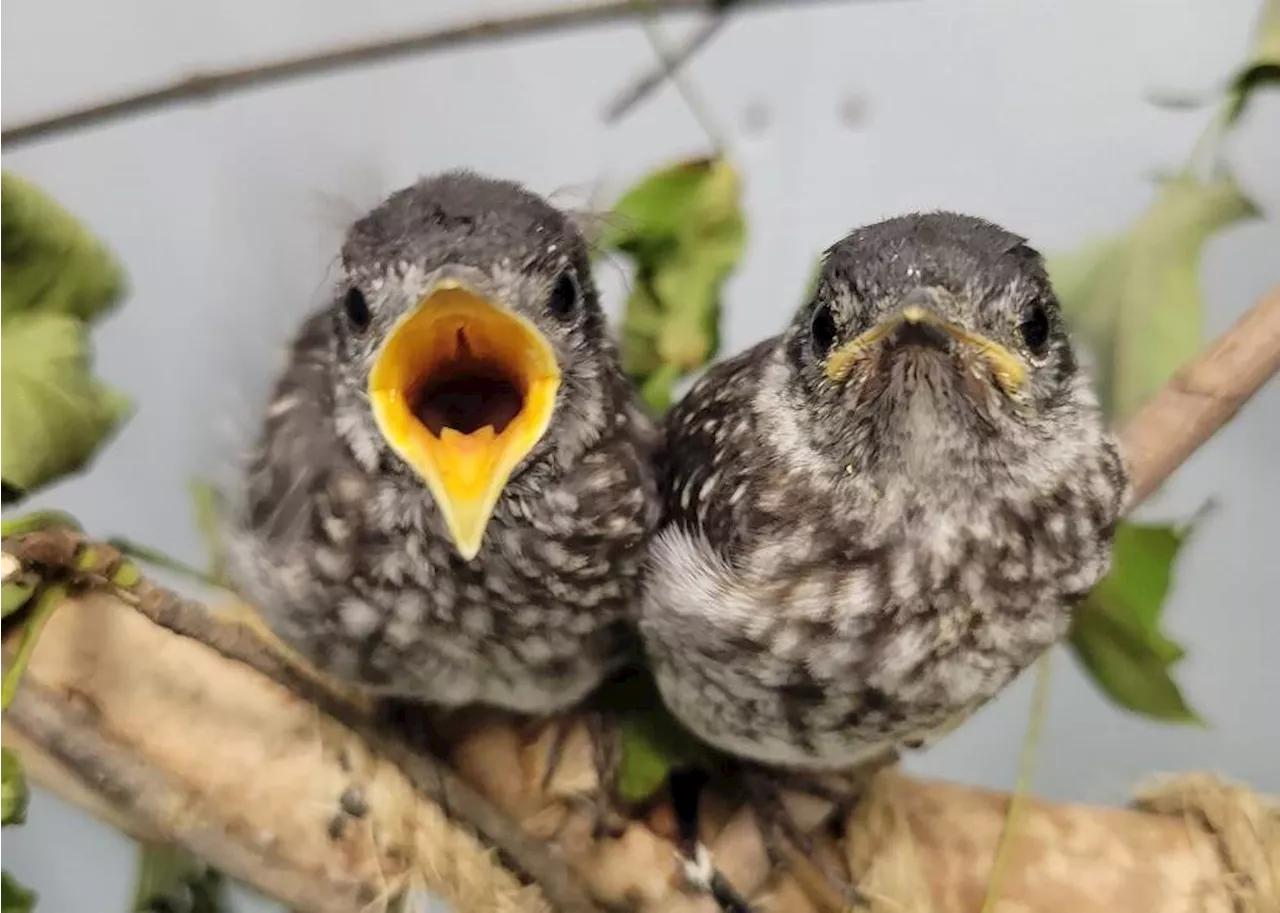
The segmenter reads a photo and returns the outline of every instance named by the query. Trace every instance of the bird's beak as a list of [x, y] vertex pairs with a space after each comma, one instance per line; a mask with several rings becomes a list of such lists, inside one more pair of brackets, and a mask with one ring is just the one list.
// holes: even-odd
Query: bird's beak
[[826, 365], [827, 378], [836, 382], [844, 382], [860, 361], [872, 357], [885, 345], [895, 341], [915, 341], [926, 345], [935, 342], [945, 344], [948, 339], [955, 341], [965, 355], [985, 365], [993, 379], [1006, 394], [1013, 395], [1020, 390], [1026, 378], [1026, 367], [1019, 357], [1002, 345], [943, 318], [933, 309], [912, 302], [867, 331], [846, 343], [831, 354]]
[[426, 481], [459, 554], [468, 561], [477, 554], [496, 503], [513, 471], [545, 434], [551, 420], [560, 379], [559, 365], [549, 341], [526, 319], [453, 281], [438, 284], [417, 306], [398, 321], [378, 350], [368, 382], [374, 418], [387, 443]]

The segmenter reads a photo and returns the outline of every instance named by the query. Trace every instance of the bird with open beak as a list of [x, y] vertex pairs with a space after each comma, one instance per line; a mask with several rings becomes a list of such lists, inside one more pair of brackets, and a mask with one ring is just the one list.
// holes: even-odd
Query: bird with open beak
[[857, 230], [827, 250], [815, 291], [784, 333], [712, 368], [668, 414], [659, 468], [665, 506], [664, 527], [653, 542], [640, 626], [659, 688], [673, 714], [703, 740], [741, 759], [808, 774], [857, 768], [901, 747], [921, 747], [974, 712], [1066, 633], [1074, 606], [1107, 571], [1115, 527], [1128, 494], [1127, 472], [1072, 347], [1041, 258], [1022, 238], [977, 218], [935, 212], [896, 218]]
[[659, 518], [652, 460], [655, 430], [636, 402], [617, 360], [590, 272], [587, 244], [568, 216], [517, 184], [452, 171], [395, 193], [350, 228], [342, 249], [342, 277], [330, 301], [302, 324], [268, 409], [229, 537], [231, 580], [281, 639], [322, 672], [382, 695], [447, 708], [481, 704], [535, 716], [554, 714], [578, 703], [629, 655], [628, 627], [647, 541]]

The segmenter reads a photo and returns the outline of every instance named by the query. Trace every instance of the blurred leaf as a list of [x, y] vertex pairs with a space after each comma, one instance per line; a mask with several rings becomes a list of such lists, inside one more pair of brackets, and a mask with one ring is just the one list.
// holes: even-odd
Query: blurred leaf
[[1075, 612], [1069, 641], [1072, 651], [1100, 688], [1116, 703], [1129, 710], [1152, 718], [1174, 722], [1201, 723], [1200, 717], [1188, 705], [1171, 675], [1171, 667], [1184, 657], [1184, 649], [1164, 634], [1159, 625], [1170, 586], [1173, 565], [1190, 529], [1123, 522], [1117, 530], [1112, 569]]
[[23, 607], [28, 601], [33, 593], [35, 588], [33, 584], [19, 581], [11, 581], [0, 584], [0, 597], [3, 609], [1, 617], [7, 619], [10, 615]]
[[671, 764], [661, 746], [652, 740], [648, 729], [631, 721], [627, 721], [622, 724], [621, 733], [623, 762], [619, 773], [618, 788], [621, 799], [629, 803], [641, 803], [657, 793], [664, 786]]
[[1227, 113], [1227, 123], [1234, 123], [1246, 108], [1254, 91], [1261, 87], [1280, 85], [1280, 0], [1264, 0], [1264, 5], [1255, 32], [1255, 37], [1249, 60], [1236, 76], [1230, 90]]
[[741, 182], [734, 168], [722, 157], [684, 162], [650, 175], [622, 196], [616, 205], [601, 245], [631, 256], [636, 266], [634, 287], [624, 317], [621, 349], [625, 371], [636, 381], [650, 407], [660, 412], [669, 404], [674, 386], [683, 378], [711, 360], [718, 350], [721, 293], [724, 283], [740, 258], [745, 245], [745, 224], [740, 205]]
[[132, 913], [219, 913], [228, 908], [223, 891], [223, 876], [204, 862], [178, 846], [171, 844], [141, 844], [139, 848], [138, 869]]
[[652, 677], [646, 672], [637, 671], [603, 685], [597, 695], [599, 705], [609, 709], [620, 717], [621, 756], [617, 787], [620, 798], [627, 803], [640, 804], [650, 799], [663, 787], [671, 768], [686, 766], [708, 767], [713, 763], [711, 751], [680, 725], [665, 707]]
[[1234, 223], [1260, 215], [1258, 210], [1230, 177], [1220, 177], [1207, 184], [1188, 174], [1166, 179], [1154, 201], [1125, 233], [1093, 244], [1073, 254], [1049, 259], [1049, 269], [1069, 322], [1098, 359], [1098, 387], [1105, 408], [1115, 421], [1129, 417], [1202, 346], [1203, 305], [1198, 272], [1203, 245], [1213, 234]]
[[66, 314], [33, 312], [6, 319], [0, 327], [0, 377], [3, 381], [2, 440], [0, 444], [0, 474], [5, 482], [27, 493], [84, 467], [133, 409], [128, 399], [95, 379], [90, 372], [89, 342], [84, 324]]
[[14, 752], [4, 747], [0, 752], [0, 761], [3, 765], [0, 770], [0, 823], [4, 826], [18, 826], [25, 823], [29, 797], [29, 791], [22, 768], [20, 760]]
[[6, 871], [0, 874], [0, 913], [26, 913], [34, 909], [38, 895], [33, 891], [24, 887]]
[[222, 518], [225, 507], [222, 495], [215, 486], [203, 479], [193, 478], [189, 483], [189, 490], [192, 503], [196, 528], [207, 545], [210, 556], [208, 577], [220, 586], [225, 580], [225, 561], [223, 544], [221, 540]]
[[36, 599], [36, 603], [23, 620], [17, 649], [0, 683], [0, 710], [7, 710], [11, 702], [43, 628], [67, 595], [67, 585], [57, 584], [43, 589]]
[[0, 298], [0, 318], [6, 321], [25, 312], [59, 313], [85, 321], [100, 315], [118, 302], [125, 291], [124, 275], [112, 255], [73, 216], [31, 183], [7, 172], [0, 176], [0, 222], [3, 228], [2, 251], [3, 280]]

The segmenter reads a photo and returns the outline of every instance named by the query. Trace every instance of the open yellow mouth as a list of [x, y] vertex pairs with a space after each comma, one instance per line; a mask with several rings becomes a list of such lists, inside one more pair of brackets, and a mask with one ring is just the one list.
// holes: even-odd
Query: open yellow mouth
[[515, 468], [545, 434], [552, 416], [561, 374], [553, 351], [545, 337], [527, 320], [472, 293], [456, 282], [442, 283], [394, 326], [378, 353], [368, 383], [375, 421], [388, 444], [426, 481], [460, 555], [468, 561], [477, 554], [496, 503]]
[[879, 344], [893, 335], [900, 325], [905, 324], [934, 327], [950, 336], [985, 362], [997, 384], [1008, 394], [1015, 394], [1026, 380], [1026, 367], [1015, 354], [1000, 344], [951, 322], [925, 307], [910, 305], [845, 344], [832, 353], [826, 364], [826, 375], [831, 381], [842, 382], [849, 376], [857, 363], [873, 354]]

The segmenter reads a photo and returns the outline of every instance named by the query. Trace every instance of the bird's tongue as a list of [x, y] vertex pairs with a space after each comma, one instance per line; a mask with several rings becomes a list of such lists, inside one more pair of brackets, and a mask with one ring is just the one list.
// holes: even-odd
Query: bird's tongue
[[492, 426], [487, 425], [470, 433], [461, 433], [450, 427], [444, 427], [439, 436], [439, 452], [438, 463], [446, 485], [456, 492], [469, 494], [479, 492], [492, 475], [502, 449], [497, 446], [497, 436]]

